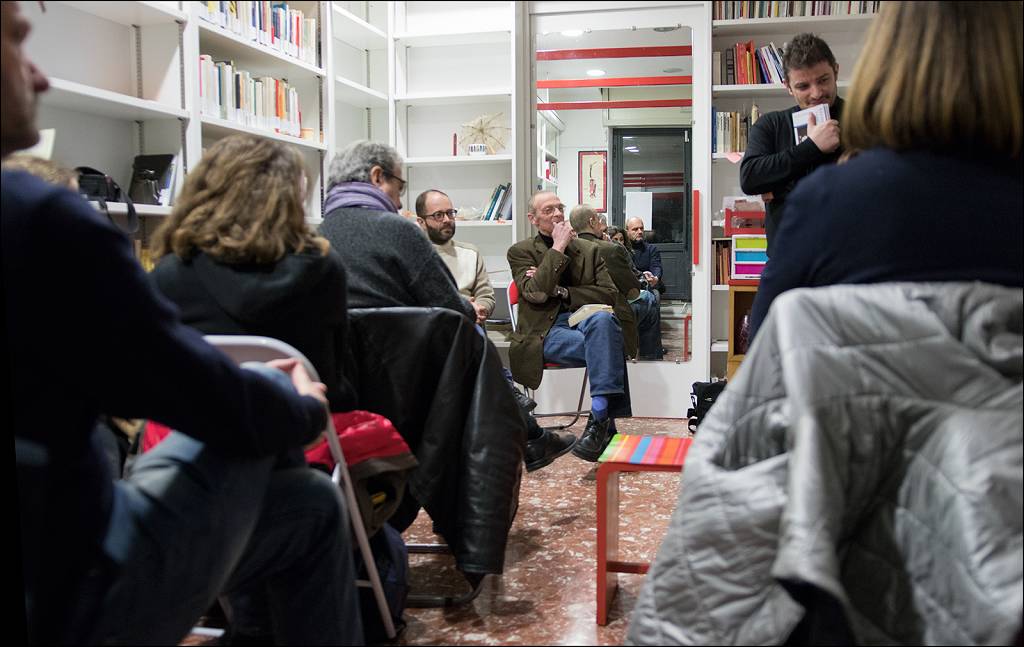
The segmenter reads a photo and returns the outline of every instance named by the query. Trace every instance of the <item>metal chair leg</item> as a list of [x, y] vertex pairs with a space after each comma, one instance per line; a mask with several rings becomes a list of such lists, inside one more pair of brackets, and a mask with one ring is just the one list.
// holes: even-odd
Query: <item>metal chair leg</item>
[[[469, 603], [481, 593], [486, 576], [483, 576], [473, 589], [466, 593], [455, 596], [450, 596], [427, 594], [411, 594], [407, 596], [406, 606], [412, 608], [443, 608], [460, 606]], [[411, 543], [406, 545], [410, 554], [451, 554], [449, 546], [445, 544], [425, 544]]]
[[574, 416], [571, 422], [551, 427], [549, 429], [562, 430], [566, 429], [576, 424], [583, 412], [582, 407], [588, 381], [589, 368], [585, 368], [578, 402], [577, 406], [577, 410], [568, 412], [555, 413], [533, 414], [535, 418], [570, 416]]

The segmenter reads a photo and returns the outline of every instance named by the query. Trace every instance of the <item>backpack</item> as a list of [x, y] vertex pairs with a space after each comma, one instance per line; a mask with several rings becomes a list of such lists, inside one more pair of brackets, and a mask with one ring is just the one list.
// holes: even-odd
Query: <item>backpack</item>
[[[400, 532], [388, 523], [384, 523], [379, 532], [369, 539], [370, 546], [381, 582], [383, 591], [397, 634], [401, 632], [405, 626], [403, 615], [409, 591], [408, 574], [409, 570], [408, 551]], [[358, 587], [360, 612], [365, 640], [368, 644], [387, 642], [388, 640], [372, 588]], [[369, 579], [360, 552], [356, 549], [354, 556], [359, 579]]]
[[695, 433], [699, 425], [727, 384], [726, 379], [709, 382], [696, 382], [692, 383], [691, 401], [694, 406], [687, 411], [690, 431]]

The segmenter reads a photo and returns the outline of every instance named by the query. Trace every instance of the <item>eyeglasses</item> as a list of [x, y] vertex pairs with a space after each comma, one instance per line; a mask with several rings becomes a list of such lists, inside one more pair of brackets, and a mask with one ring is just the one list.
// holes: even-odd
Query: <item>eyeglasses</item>
[[381, 169], [384, 175], [388, 177], [398, 181], [400, 183], [399, 190], [400, 195], [405, 193], [407, 181], [400, 177], [386, 170]]
[[547, 206], [540, 210], [540, 213], [545, 216], [551, 216], [556, 212], [560, 212], [564, 213], [566, 208], [565, 204], [559, 204], [555, 205], [551, 205]]
[[438, 211], [434, 213], [426, 215], [425, 218], [429, 218], [439, 223], [443, 222], [446, 217], [454, 221], [459, 211], [455, 209], [451, 209], [444, 211]]

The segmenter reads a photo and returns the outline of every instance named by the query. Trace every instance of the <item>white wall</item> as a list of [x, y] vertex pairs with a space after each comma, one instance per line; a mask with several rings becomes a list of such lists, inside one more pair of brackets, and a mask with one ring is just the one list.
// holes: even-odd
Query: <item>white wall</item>
[[[599, 150], [608, 150], [608, 139], [607, 130], [602, 123], [602, 110], [568, 110], [557, 113], [567, 127], [561, 135], [558, 157], [558, 196], [564, 204], [571, 208], [579, 203], [578, 153], [582, 151]], [[610, 156], [609, 158], [609, 176], [610, 174]]]

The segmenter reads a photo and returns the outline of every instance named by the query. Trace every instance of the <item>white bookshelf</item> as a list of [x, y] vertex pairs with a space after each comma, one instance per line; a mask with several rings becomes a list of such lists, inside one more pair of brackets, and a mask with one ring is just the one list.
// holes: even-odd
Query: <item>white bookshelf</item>
[[189, 115], [188, 111], [182, 108], [165, 105], [159, 102], [135, 97], [55, 77], [50, 77], [50, 89], [39, 98], [43, 104], [74, 111], [123, 120], [140, 121], [155, 119], [187, 119]]
[[267, 130], [247, 126], [236, 122], [208, 116], [202, 116], [201, 119], [204, 136], [211, 135], [215, 138], [219, 138], [238, 133], [246, 133], [319, 151], [327, 151], [327, 146], [317, 141], [304, 139]]
[[358, 108], [387, 108], [389, 100], [388, 95], [356, 82], [337, 75], [335, 79], [335, 96], [337, 101]]
[[809, 16], [748, 19], [714, 20], [712, 25], [714, 36], [757, 36], [769, 34], [794, 34], [807, 31], [815, 32], [858, 31], [866, 30], [868, 24], [876, 14], [857, 14], [851, 15]]
[[[712, 90], [712, 97], [717, 98], [785, 98], [789, 96], [788, 91], [784, 85], [776, 84], [740, 84], [736, 85], [713, 85]], [[849, 81], [840, 80], [837, 84], [839, 91], [846, 91], [849, 87]]]
[[405, 162], [407, 166], [439, 166], [444, 167], [470, 165], [481, 165], [494, 164], [507, 165], [513, 161], [513, 156], [510, 154], [497, 154], [493, 155], [482, 155], [472, 156], [468, 155], [421, 157], [407, 158]]
[[332, 3], [332, 34], [334, 39], [363, 50], [385, 49], [387, 45], [387, 33], [369, 22], [335, 3]]
[[224, 28], [202, 19], [196, 19], [199, 29], [201, 48], [215, 50], [219, 58], [226, 58], [234, 60], [239, 68], [244, 69], [248, 66], [258, 67], [258, 72], [262, 75], [269, 75], [278, 78], [288, 78], [290, 82], [295, 75], [304, 73], [322, 77], [326, 75], [325, 69], [243, 37]]
[[508, 42], [510, 37], [510, 29], [499, 29], [483, 31], [443, 31], [427, 33], [413, 33], [405, 32], [397, 33], [394, 37], [399, 46], [412, 47], [451, 46], [478, 45]]
[[506, 102], [510, 100], [512, 93], [510, 89], [484, 89], [478, 91], [474, 90], [468, 91], [451, 91], [417, 92], [396, 96], [396, 102], [410, 106], [438, 106], [459, 105], [467, 103], [479, 103]]
[[188, 18], [187, 14], [163, 2], [129, 2], [66, 1], [51, 3], [64, 5], [125, 26], [145, 26], [175, 22], [186, 22]]

